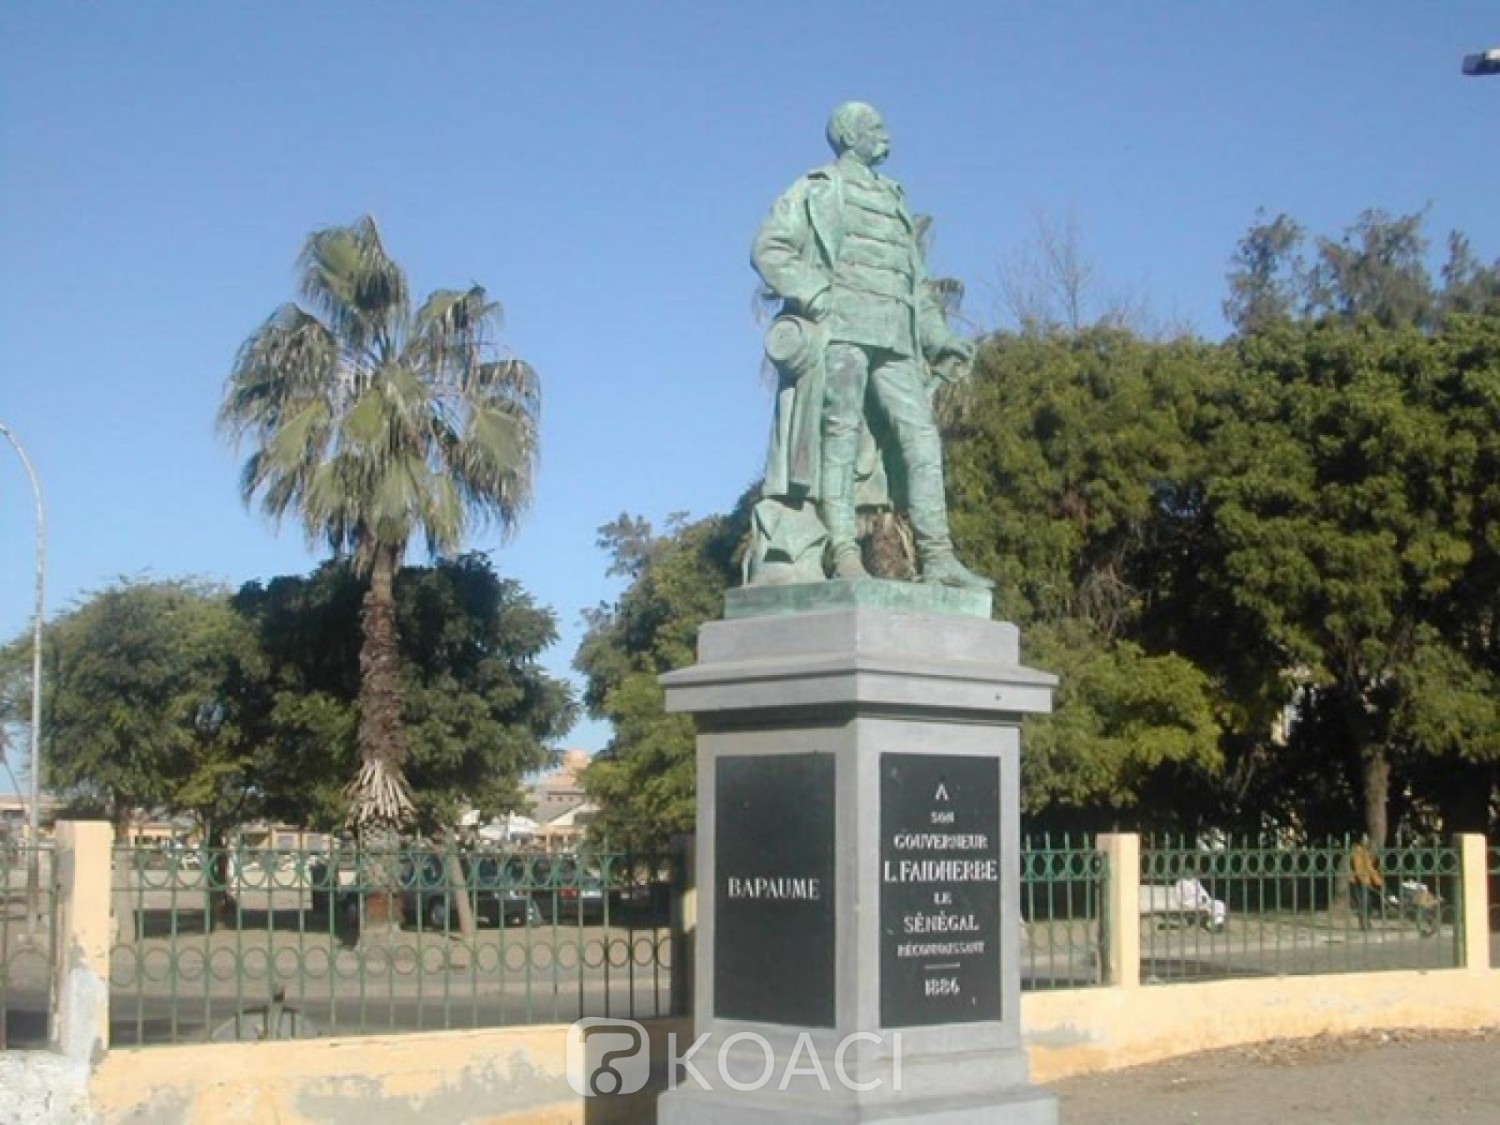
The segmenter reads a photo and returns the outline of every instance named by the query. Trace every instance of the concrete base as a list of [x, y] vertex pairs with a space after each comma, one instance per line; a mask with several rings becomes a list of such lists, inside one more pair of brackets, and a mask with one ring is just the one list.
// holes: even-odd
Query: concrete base
[[662, 676], [669, 710], [693, 713], [699, 731], [695, 1031], [704, 1037], [696, 1066], [703, 1076], [661, 1096], [657, 1120], [668, 1125], [793, 1125], [799, 1123], [923, 1122], [932, 1125], [1056, 1125], [1054, 1097], [1030, 1085], [1020, 1026], [1019, 734], [1022, 718], [1049, 710], [1056, 677], [1021, 665], [1016, 626], [989, 620], [987, 593], [858, 580], [731, 592], [726, 619], [700, 629], [697, 665]]
[[756, 1093], [679, 1090], [663, 1094], [657, 1101], [657, 1125], [831, 1125], [857, 1125], [876, 1122], [887, 1125], [1059, 1125], [1057, 1099], [1049, 1092], [1033, 1087], [978, 1096], [885, 1099], [877, 1102], [839, 1102], [834, 1094], [814, 1100], [771, 1091]]

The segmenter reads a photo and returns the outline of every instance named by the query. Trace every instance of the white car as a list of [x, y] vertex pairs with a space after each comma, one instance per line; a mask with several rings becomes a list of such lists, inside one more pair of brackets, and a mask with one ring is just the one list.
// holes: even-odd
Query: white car
[[1139, 913], [1142, 918], [1159, 918], [1174, 922], [1188, 921], [1213, 932], [1221, 932], [1227, 925], [1228, 910], [1225, 903], [1213, 897], [1196, 877], [1185, 877], [1172, 884], [1142, 885], [1139, 889]]

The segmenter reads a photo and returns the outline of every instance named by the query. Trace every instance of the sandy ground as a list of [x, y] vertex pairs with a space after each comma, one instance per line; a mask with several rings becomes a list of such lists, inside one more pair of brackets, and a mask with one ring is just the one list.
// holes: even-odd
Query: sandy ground
[[1500, 1028], [1471, 1032], [1393, 1031], [1295, 1041], [1283, 1040], [1183, 1057], [1162, 1063], [1062, 1081], [1052, 1087], [1060, 1097], [1062, 1125], [1263, 1125], [1270, 1122], [1294, 1122], [1309, 1125], [1444, 1125], [1449, 1122], [1500, 1123]]

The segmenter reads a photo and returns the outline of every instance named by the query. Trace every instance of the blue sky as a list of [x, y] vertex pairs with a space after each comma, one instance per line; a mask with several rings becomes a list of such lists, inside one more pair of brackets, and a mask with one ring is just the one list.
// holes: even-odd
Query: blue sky
[[[201, 576], [230, 583], [310, 570], [321, 554], [238, 503], [237, 456], [215, 437], [212, 420], [235, 348], [294, 288], [293, 260], [307, 231], [373, 212], [417, 291], [480, 281], [505, 305], [507, 347], [534, 363], [544, 382], [542, 461], [533, 510], [510, 544], [475, 543], [558, 614], [562, 635], [548, 666], [568, 673], [584, 609], [616, 595], [595, 530], [618, 513], [723, 512], [758, 474], [769, 420], [747, 246], [773, 198], [799, 174], [827, 159], [821, 128], [833, 105], [856, 96], [883, 109], [895, 141], [888, 171], [903, 182], [916, 209], [937, 217], [934, 271], [965, 280], [976, 331], [1004, 323], [997, 279], [1039, 212], [1073, 225], [1106, 290], [1146, 301], [1155, 316], [1218, 338], [1226, 262], [1259, 207], [1292, 214], [1316, 233], [1337, 233], [1368, 206], [1403, 213], [1430, 207], [1429, 231], [1465, 230], [1484, 259], [1500, 257], [1499, 79], [1463, 79], [1461, 55], [1500, 44], [1500, 13], [1493, 3], [1181, 2], [677, 3], [673, 2], [141, 4], [12, 3], [0, 7], [0, 416], [28, 447], [47, 494], [49, 615], [120, 576]], [[33, 595], [33, 504], [18, 462], [0, 449], [0, 637], [28, 629]], [[595, 751], [609, 731], [586, 723], [567, 742]]]

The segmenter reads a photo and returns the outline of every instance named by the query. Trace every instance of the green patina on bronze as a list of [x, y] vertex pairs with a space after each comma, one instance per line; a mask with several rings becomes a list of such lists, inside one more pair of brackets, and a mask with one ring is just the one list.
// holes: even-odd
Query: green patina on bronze
[[947, 518], [941, 443], [931, 404], [934, 383], [967, 376], [975, 347], [950, 329], [926, 269], [917, 228], [899, 184], [874, 170], [889, 155], [889, 136], [880, 115], [865, 103], [849, 102], [834, 111], [826, 135], [838, 159], [802, 177], [778, 200], [754, 242], [753, 265], [782, 308], [767, 335], [767, 354], [779, 374], [775, 419], [762, 496], [755, 509], [754, 541], [747, 563], [747, 583], [753, 586], [868, 579], [857, 540], [859, 510], [905, 510], [913, 528], [921, 582], [984, 591], [993, 584], [967, 570], [955, 557]]
[[993, 600], [988, 590], [932, 584], [919, 584], [866, 578], [854, 580], [835, 579], [808, 583], [744, 586], [726, 592], [725, 618], [730, 620], [754, 617], [797, 614], [856, 608], [877, 608], [899, 613], [917, 613], [990, 619]]

